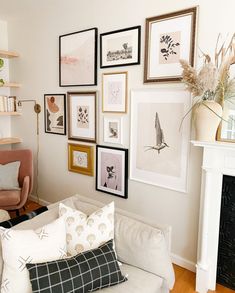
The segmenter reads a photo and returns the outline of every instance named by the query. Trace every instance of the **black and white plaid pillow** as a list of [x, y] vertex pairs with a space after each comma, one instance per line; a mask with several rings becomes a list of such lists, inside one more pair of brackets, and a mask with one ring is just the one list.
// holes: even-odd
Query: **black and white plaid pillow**
[[90, 250], [86, 252], [78, 254], [78, 255], [67, 259], [54, 261], [38, 264], [28, 264], [26, 265], [29, 272], [32, 289], [34, 293], [38, 292], [43, 293], [67, 293], [71, 292], [82, 293], [91, 292], [103, 288], [115, 285], [123, 282], [127, 280], [121, 273], [113, 247], [113, 240], [110, 240], [96, 249]]

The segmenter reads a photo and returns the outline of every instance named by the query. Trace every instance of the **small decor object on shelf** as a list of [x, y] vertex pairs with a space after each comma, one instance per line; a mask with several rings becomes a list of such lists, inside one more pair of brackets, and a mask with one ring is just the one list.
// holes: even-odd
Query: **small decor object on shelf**
[[96, 92], [93, 91], [89, 92], [68, 92], [68, 119], [69, 139], [91, 142], [95, 143], [96, 141]]
[[126, 72], [118, 72], [114, 73], [104, 73], [103, 75], [102, 102], [102, 108], [103, 112], [112, 112], [125, 113], [127, 110], [127, 82], [128, 78], [127, 77], [128, 73]]
[[141, 26], [132, 27], [123, 29], [104, 33], [100, 35], [100, 67], [103, 68], [121, 66], [133, 65], [140, 64], [140, 53], [141, 31]]
[[44, 108], [45, 128], [45, 132], [55, 134], [66, 135], [66, 103], [65, 94], [45, 94], [44, 97]]
[[[4, 61], [1, 57], [0, 59], [0, 69], [3, 68], [4, 64]], [[0, 86], [4, 85], [4, 81], [1, 77], [0, 82]]]
[[120, 148], [112, 148], [110, 147], [97, 145], [96, 152], [96, 190], [111, 194], [117, 196], [124, 198], [128, 198], [128, 150]]
[[95, 28], [85, 30], [68, 34], [62, 35], [59, 38], [59, 68], [60, 72], [59, 77], [59, 82], [60, 86], [80, 86], [97, 85], [97, 38], [98, 30], [99, 29]]
[[197, 7], [191, 8], [176, 12], [158, 16], [149, 18], [146, 19], [146, 29], [145, 52], [144, 79], [144, 83], [153, 82], [157, 82], [180, 81], [182, 76], [179, 60], [184, 59], [188, 61], [193, 67], [194, 58], [195, 36]]
[[[228, 137], [232, 140], [235, 125], [234, 120], [235, 84], [235, 79], [230, 77], [230, 66], [235, 63], [235, 46], [234, 48], [235, 33], [230, 42], [226, 48], [224, 42], [219, 48], [220, 36], [218, 36], [214, 60], [207, 54], [203, 53], [204, 62], [202, 67], [198, 73], [186, 60], [179, 60], [183, 69], [183, 77], [182, 81], [186, 84], [186, 88], [191, 92], [194, 99], [193, 105], [184, 116], [185, 117], [192, 109], [194, 118], [196, 134], [196, 140], [203, 141], [215, 141], [216, 137], [216, 134], [220, 121], [222, 126], [222, 132], [220, 128], [218, 139], [221, 140], [230, 140]], [[224, 113], [222, 113], [222, 104], [224, 107]]]
[[184, 90], [176, 89], [145, 89], [141, 90], [132, 90], [131, 95], [131, 123], [130, 162], [130, 179], [182, 192], [187, 192], [187, 169], [190, 132], [190, 122], [188, 118], [183, 125], [180, 132], [179, 129], [183, 113], [190, 105], [190, 94]]
[[112, 118], [108, 117], [104, 117], [104, 122], [103, 120], [104, 126], [104, 142], [107, 143], [118, 144], [122, 144], [122, 139], [123, 135], [122, 130], [122, 117]]
[[68, 167], [69, 171], [80, 173], [86, 175], [93, 176], [94, 170], [94, 161], [93, 163], [94, 151], [93, 146], [77, 144], [70, 144], [69, 142], [68, 147]]

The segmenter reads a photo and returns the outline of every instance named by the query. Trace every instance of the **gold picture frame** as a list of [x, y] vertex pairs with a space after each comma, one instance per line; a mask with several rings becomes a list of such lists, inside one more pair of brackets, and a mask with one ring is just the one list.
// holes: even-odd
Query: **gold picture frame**
[[72, 172], [79, 173], [84, 175], [93, 176], [94, 174], [94, 150], [93, 146], [87, 145], [75, 144], [69, 143], [68, 146], [68, 170]]
[[127, 113], [127, 109], [128, 87], [128, 73], [129, 72], [126, 71], [122, 72], [103, 73], [102, 78], [102, 112], [117, 113]]

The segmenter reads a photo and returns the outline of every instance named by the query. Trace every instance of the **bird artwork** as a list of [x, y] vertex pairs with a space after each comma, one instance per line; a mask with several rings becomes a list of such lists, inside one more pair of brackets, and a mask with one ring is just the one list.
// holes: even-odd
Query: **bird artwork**
[[155, 119], [155, 123], [156, 141], [156, 145], [150, 146], [145, 146], [145, 151], [154, 150], [158, 151], [158, 154], [160, 154], [160, 151], [166, 147], [170, 147], [169, 146], [166, 142], [165, 143], [163, 131], [161, 127], [158, 113], [156, 111]]

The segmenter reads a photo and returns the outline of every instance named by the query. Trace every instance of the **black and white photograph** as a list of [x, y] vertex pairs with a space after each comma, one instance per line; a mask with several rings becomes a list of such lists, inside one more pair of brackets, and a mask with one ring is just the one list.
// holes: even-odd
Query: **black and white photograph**
[[139, 26], [134, 27], [123, 29], [115, 31], [104, 33], [100, 35], [100, 50], [101, 54], [100, 61], [100, 68], [131, 65], [140, 64], [140, 47], [141, 27]]
[[104, 117], [103, 126], [104, 124], [104, 142], [107, 143], [118, 144], [122, 144], [123, 142], [122, 119], [122, 117], [110, 118], [112, 117]]

